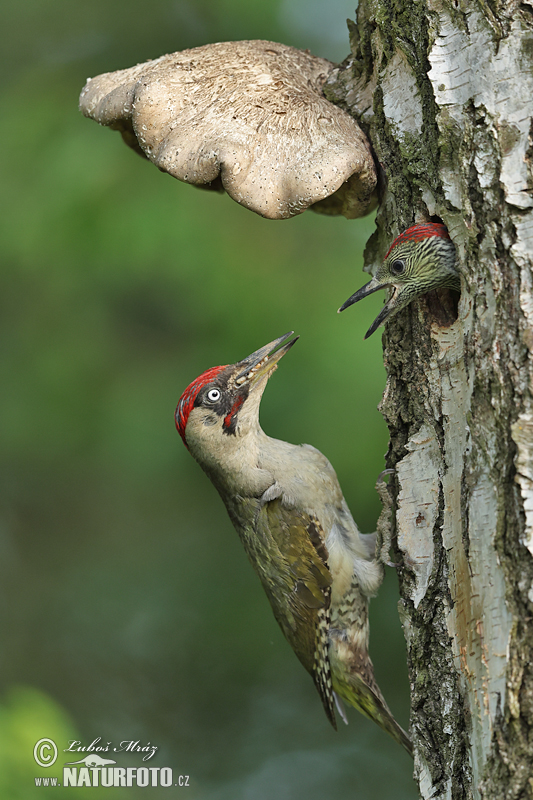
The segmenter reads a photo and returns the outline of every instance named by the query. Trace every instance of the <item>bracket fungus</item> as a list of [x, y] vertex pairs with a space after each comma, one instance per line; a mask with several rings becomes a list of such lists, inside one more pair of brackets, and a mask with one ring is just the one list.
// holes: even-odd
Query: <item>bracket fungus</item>
[[333, 63], [285, 45], [259, 40], [210, 44], [164, 56], [121, 71], [103, 74], [87, 81], [80, 98], [82, 114], [121, 132], [125, 142], [168, 174], [189, 183], [226, 192], [239, 203], [266, 218], [281, 219], [295, 215], [310, 207], [327, 214], [342, 214], [349, 219], [366, 215], [375, 205], [376, 171], [369, 143], [354, 118], [327, 100], [321, 89]]

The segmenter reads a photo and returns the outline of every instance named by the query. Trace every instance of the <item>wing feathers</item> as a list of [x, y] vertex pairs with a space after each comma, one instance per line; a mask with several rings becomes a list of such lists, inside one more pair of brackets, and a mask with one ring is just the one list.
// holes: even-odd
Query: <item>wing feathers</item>
[[327, 550], [324, 543], [325, 537], [318, 520], [304, 512], [285, 508], [278, 498], [264, 504], [259, 510], [255, 509], [251, 517], [254, 521], [253, 528], [246, 528], [241, 534], [246, 551], [261, 580], [279, 625], [301, 662], [312, 676], [323, 703], [329, 720], [336, 727], [329, 652], [330, 602], [332, 577], [327, 565]]

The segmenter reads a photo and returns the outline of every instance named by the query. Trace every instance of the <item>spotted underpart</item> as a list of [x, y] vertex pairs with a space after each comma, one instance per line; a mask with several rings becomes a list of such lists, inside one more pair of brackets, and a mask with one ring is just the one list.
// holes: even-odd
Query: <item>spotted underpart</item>
[[350, 589], [346, 594], [341, 602], [337, 605], [332, 622], [333, 629], [337, 632], [349, 630], [356, 633], [360, 644], [366, 648], [367, 644], [366, 638], [368, 634], [368, 604], [366, 598], [362, 593], [358, 582], [355, 580]]

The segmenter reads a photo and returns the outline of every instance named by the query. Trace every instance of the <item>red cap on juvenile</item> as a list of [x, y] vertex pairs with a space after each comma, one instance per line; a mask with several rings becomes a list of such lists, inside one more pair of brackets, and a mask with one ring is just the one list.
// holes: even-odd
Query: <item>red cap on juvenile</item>
[[425, 223], [413, 225], [400, 234], [393, 242], [386, 254], [385, 259], [387, 258], [394, 247], [398, 244], [405, 241], [413, 241], [417, 242], [427, 238], [435, 236], [443, 238], [450, 239], [446, 226], [440, 223]]
[[194, 405], [195, 400], [202, 387], [213, 380], [228, 365], [212, 367], [194, 380], [183, 393], [178, 403], [175, 414], [176, 427], [186, 447], [185, 431], [189, 415]]

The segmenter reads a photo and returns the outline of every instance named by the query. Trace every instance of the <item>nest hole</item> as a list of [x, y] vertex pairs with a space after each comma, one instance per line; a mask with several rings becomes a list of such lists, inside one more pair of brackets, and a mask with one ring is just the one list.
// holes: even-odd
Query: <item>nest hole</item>
[[458, 307], [461, 293], [447, 288], [440, 288], [431, 291], [423, 296], [427, 307], [428, 316], [440, 327], [447, 328], [454, 324], [457, 320], [458, 316]]

